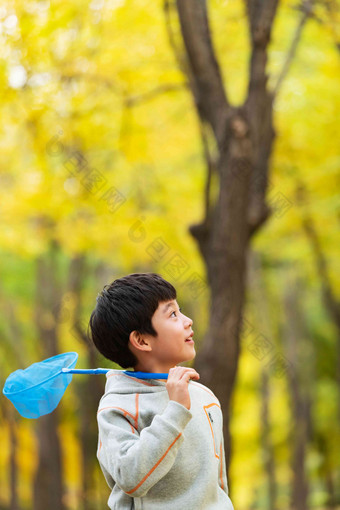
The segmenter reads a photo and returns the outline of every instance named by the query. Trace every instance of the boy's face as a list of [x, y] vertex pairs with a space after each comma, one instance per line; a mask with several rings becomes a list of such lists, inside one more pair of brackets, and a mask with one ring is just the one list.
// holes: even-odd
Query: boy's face
[[150, 344], [151, 348], [150, 353], [156, 364], [157, 371], [162, 372], [168, 372], [168, 370], [179, 363], [194, 359], [196, 353], [192, 337], [187, 341], [188, 337], [193, 333], [192, 327], [193, 321], [181, 312], [176, 300], [172, 300], [160, 303], [152, 318], [152, 325], [159, 335], [155, 338], [149, 335], [143, 335]]

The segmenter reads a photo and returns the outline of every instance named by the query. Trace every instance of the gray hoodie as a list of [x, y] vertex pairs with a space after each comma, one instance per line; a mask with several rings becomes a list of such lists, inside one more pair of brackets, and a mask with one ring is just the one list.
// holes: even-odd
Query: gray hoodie
[[207, 387], [194, 381], [189, 382], [191, 405], [190, 411], [178, 403], [169, 399], [165, 380], [142, 380], [126, 375], [120, 370], [112, 370], [107, 373], [105, 393], [100, 401], [97, 415], [99, 431], [97, 456], [106, 480], [111, 490], [108, 505], [111, 510], [233, 510], [233, 506], [228, 496], [224, 447], [222, 429], [222, 415], [219, 401]]

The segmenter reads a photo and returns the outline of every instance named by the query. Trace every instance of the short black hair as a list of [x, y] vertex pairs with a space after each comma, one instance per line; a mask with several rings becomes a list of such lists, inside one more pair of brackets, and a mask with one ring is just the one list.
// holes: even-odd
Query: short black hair
[[135, 367], [138, 361], [136, 357], [130, 350], [128, 346], [130, 333], [135, 330], [142, 334], [149, 334], [157, 338], [157, 333], [152, 325], [151, 318], [158, 307], [159, 303], [176, 299], [176, 291], [172, 284], [165, 280], [158, 273], [133, 273], [115, 280], [111, 284], [105, 285], [102, 291], [98, 294], [96, 306], [92, 313], [89, 321], [90, 337], [98, 350], [103, 356], [124, 368]]

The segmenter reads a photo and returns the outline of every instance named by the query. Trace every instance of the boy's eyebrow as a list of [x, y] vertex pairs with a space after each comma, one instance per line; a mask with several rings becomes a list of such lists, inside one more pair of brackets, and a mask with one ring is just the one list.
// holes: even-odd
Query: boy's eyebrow
[[165, 306], [163, 310], [164, 315], [167, 311], [168, 309], [169, 308], [175, 304], [175, 301], [172, 301], [166, 305]]

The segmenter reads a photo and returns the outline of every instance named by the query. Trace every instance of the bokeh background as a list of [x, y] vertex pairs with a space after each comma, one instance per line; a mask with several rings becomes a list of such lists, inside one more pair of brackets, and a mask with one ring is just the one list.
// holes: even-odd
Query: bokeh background
[[[182, 41], [176, 6], [168, 2], [144, 0], [2, 1], [0, 7], [1, 148], [0, 153], [0, 376], [1, 388], [10, 372], [60, 352], [78, 351], [78, 367], [115, 367], [96, 353], [86, 338], [87, 323], [99, 291], [108, 282], [131, 272], [157, 272], [177, 287], [179, 304], [193, 320], [197, 349], [201, 350], [210, 322], [210, 291], [205, 264], [188, 226], [199, 222], [204, 214], [207, 173], [207, 151], [192, 92], [176, 54], [174, 41]], [[230, 495], [236, 510], [261, 509], [340, 509], [340, 274], [339, 270], [340, 174], [339, 127], [340, 101], [340, 2], [333, 0], [313, 1], [280, 0], [273, 25], [267, 61], [268, 87], [275, 88], [281, 75], [283, 79], [272, 109], [276, 136], [271, 154], [267, 199], [274, 211], [252, 238], [249, 253], [239, 357], [230, 405]], [[56, 412], [38, 420], [23, 419], [3, 395], [0, 399], [0, 508], [6, 510], [97, 510], [106, 508], [109, 491], [96, 460], [97, 437], [96, 408], [105, 383], [105, 376], [75, 376]], [[246, 6], [241, 0], [210, 0], [207, 7], [214, 49], [231, 105], [242, 105], [248, 91], [251, 49]], [[279, 353], [286, 361], [285, 369], [272, 372], [268, 368]], [[295, 492], [302, 479], [307, 491], [304, 497]], [[194, 288], [186, 283], [192, 274], [201, 284]], [[212, 181], [212, 192], [218, 193], [218, 181]]]

